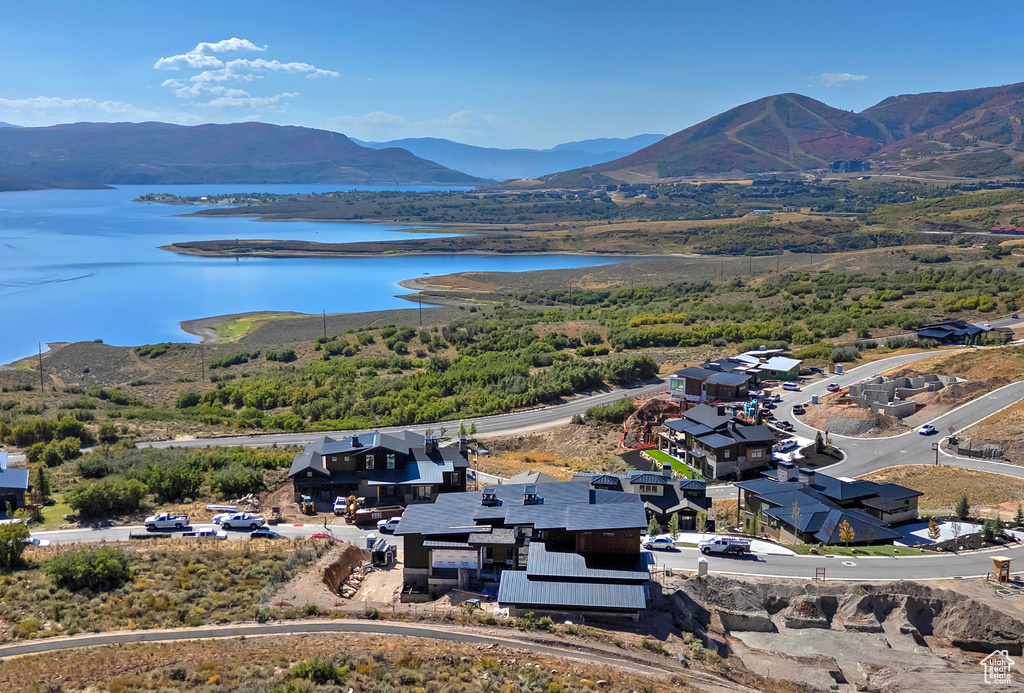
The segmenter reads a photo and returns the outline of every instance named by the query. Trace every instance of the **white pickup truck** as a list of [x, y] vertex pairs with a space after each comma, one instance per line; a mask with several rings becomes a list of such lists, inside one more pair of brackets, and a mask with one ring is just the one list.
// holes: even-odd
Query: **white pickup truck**
[[189, 515], [174, 515], [165, 512], [152, 516], [146, 517], [144, 524], [148, 532], [149, 531], [172, 529], [183, 529], [189, 525]]
[[706, 555], [714, 553], [723, 554], [734, 554], [740, 556], [751, 552], [751, 546], [748, 540], [725, 537], [721, 537], [712, 540], [700, 541], [697, 545], [701, 552]]
[[231, 515], [231, 516], [222, 520], [220, 526], [224, 529], [245, 529], [254, 530], [265, 525], [265, 519], [261, 516], [246, 512], [240, 512]]

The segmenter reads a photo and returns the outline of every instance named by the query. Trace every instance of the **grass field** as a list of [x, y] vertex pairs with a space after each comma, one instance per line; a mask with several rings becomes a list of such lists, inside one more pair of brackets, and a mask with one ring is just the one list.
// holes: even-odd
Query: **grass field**
[[876, 482], [893, 482], [921, 491], [924, 495], [919, 498], [919, 510], [924, 514], [950, 514], [962, 495], [966, 494], [972, 507], [972, 516], [993, 514], [997, 508], [1004, 520], [1012, 519], [1018, 503], [1024, 503], [1024, 480], [986, 472], [982, 472], [941, 465], [908, 465], [888, 468], [863, 477]]
[[699, 476], [688, 466], [660, 450], [653, 448], [644, 452], [657, 462], [663, 464], [670, 464], [673, 471], [687, 478], [698, 478]]
[[[823, 555], [851, 556], [855, 555], [864, 556], [898, 556], [937, 555], [933, 552], [925, 551], [920, 549], [887, 545], [878, 545], [874, 546], [862, 546], [852, 547], [832, 546], [824, 547], [817, 550]], [[814, 545], [804, 544], [793, 544], [786, 547], [801, 555], [810, 555]]]
[[293, 319], [302, 316], [296, 313], [259, 313], [261, 314], [231, 317], [215, 325], [214, 329], [220, 342], [235, 342], [270, 321]]

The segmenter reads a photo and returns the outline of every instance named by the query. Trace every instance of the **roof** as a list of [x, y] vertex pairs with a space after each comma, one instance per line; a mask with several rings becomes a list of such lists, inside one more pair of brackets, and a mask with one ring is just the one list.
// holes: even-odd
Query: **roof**
[[779, 371], [788, 371], [799, 366], [802, 362], [802, 360], [779, 356], [773, 356], [766, 361], [761, 367], [762, 371], [765, 369]]
[[819, 530], [815, 532], [815, 538], [826, 544], [837, 543], [844, 541], [839, 534], [839, 526], [845, 521], [854, 531], [855, 537], [853, 541], [881, 541], [897, 539], [901, 537], [900, 533], [894, 531], [865, 513], [857, 511], [835, 509], [830, 512], [824, 520]]
[[[363, 453], [379, 449], [392, 451], [411, 461], [422, 463], [429, 462], [450, 464], [452, 468], [445, 471], [467, 468], [469, 464], [468, 457], [456, 447], [438, 447], [428, 453], [425, 448], [425, 436], [412, 431], [405, 431], [382, 433], [377, 431], [359, 432], [341, 439], [325, 436], [313, 441], [306, 446], [303, 452], [296, 455], [289, 470], [289, 479], [309, 470], [324, 477], [331, 473], [327, 468], [324, 457], [328, 455]], [[381, 483], [401, 483], [397, 481], [383, 481], [384, 477], [377, 476]], [[442, 483], [438, 481], [423, 481], [419, 483]], [[421, 466], [420, 473], [429, 468]]]
[[768, 442], [774, 443], [775, 439], [775, 434], [767, 425], [737, 425], [728, 429], [729, 435], [738, 441], [747, 443]]
[[702, 381], [715, 374], [715, 372], [707, 369], [695, 366], [690, 366], [675, 372], [675, 375], [685, 377], [700, 379]]
[[713, 433], [698, 438], [698, 441], [707, 446], [714, 449], [718, 449], [736, 444], [737, 441], [730, 437], [719, 433]]
[[718, 427], [727, 422], [734, 419], [733, 413], [727, 411], [723, 414], [719, 414], [716, 408], [705, 404], [701, 404], [683, 412], [683, 418], [687, 420], [713, 428]]
[[456, 548], [469, 549], [474, 547], [468, 542], [448, 541], [434, 540], [426, 540], [422, 543], [424, 548]]
[[922, 496], [923, 492], [908, 488], [894, 483], [887, 482], [885, 483], [876, 483], [877, 492], [880, 497], [891, 499], [904, 499], [912, 497]]
[[732, 386], [737, 386], [745, 384], [749, 379], [750, 375], [739, 373], [725, 372], [717, 373], [706, 379], [705, 383], [712, 384], [716, 384]]
[[602, 581], [607, 582], [626, 582], [645, 581], [651, 578], [641, 553], [625, 556], [615, 555], [598, 558], [568, 551], [549, 551], [544, 542], [532, 542], [530, 546], [526, 572], [531, 579], [546, 579], [571, 578], [580, 582]]
[[530, 471], [526, 471], [515, 475], [508, 479], [508, 483], [517, 484], [527, 484], [546, 483], [558, 481], [555, 478], [542, 472]]
[[[535, 485], [507, 484], [491, 487], [497, 497], [497, 504], [486, 506], [481, 504], [481, 494], [476, 492], [441, 493], [433, 503], [408, 506], [396, 533], [400, 535], [412, 534], [437, 535], [465, 534], [473, 528], [484, 523], [508, 526], [531, 525], [535, 528], [561, 528], [569, 531], [635, 528], [642, 529], [648, 524], [640, 497], [636, 494], [591, 488], [588, 479], [563, 482], [539, 483]], [[527, 486], [535, 486], [539, 502], [524, 505], [524, 491]], [[481, 526], [479, 531], [491, 531]]]
[[861, 502], [863, 506], [881, 511], [882, 512], [889, 513], [906, 509], [907, 505], [905, 499], [901, 499], [877, 497], [863, 499]]
[[365, 472], [369, 486], [397, 485], [444, 484], [443, 474], [453, 472], [455, 467], [450, 461], [411, 460], [403, 466], [393, 470], [381, 469], [368, 470]]
[[20, 468], [2, 468], [0, 471], [0, 489], [10, 489], [24, 491], [28, 489], [29, 475], [30, 473], [28, 469]]
[[472, 545], [514, 545], [518, 543], [515, 530], [512, 528], [493, 528], [489, 531], [476, 531], [469, 535], [468, 543]]
[[646, 608], [646, 596], [644, 584], [624, 584], [592, 583], [582, 590], [576, 581], [532, 580], [525, 571], [502, 571], [497, 598], [498, 604], [509, 605], [542, 606], [560, 608], [585, 608], [619, 610], [642, 610]]
[[630, 475], [629, 479], [630, 483], [635, 484], [667, 485], [672, 483], [672, 479], [662, 474], [651, 472], [645, 472], [638, 474]]

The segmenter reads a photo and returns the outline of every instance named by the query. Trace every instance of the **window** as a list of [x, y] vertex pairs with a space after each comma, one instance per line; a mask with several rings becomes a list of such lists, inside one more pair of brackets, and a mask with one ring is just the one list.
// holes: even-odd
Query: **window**
[[422, 500], [429, 499], [431, 496], [431, 486], [417, 486], [415, 492], [416, 498]]
[[347, 462], [351, 461], [350, 460], [350, 455], [345, 455], [344, 457], [344, 461]]
[[374, 455], [369, 453], [366, 457], [366, 470], [370, 470], [374, 469]]
[[728, 449], [723, 449], [722, 454], [723, 459], [730, 459], [730, 450]]
[[336, 455], [332, 455], [330, 458], [330, 461], [333, 462], [337, 462], [337, 457]]
[[395, 469], [395, 454], [387, 454], [386, 461], [387, 469], [391, 470]]
[[453, 472], [450, 477], [450, 485], [456, 485], [460, 483], [460, 473], [457, 472]]
[[752, 449], [748, 451], [748, 456], [752, 459], [760, 459], [763, 454], [763, 449]]
[[612, 532], [605, 532], [602, 534], [606, 537], [614, 537], [616, 533]]
[[639, 484], [637, 487], [638, 493], [642, 494], [655, 495], [660, 495], [660, 486], [653, 484], [650, 485], [646, 484]]

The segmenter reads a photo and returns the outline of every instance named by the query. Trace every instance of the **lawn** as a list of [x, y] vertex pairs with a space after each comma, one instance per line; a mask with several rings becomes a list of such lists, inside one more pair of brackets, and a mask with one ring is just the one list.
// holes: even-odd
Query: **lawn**
[[683, 463], [660, 450], [655, 448], [644, 451], [647, 455], [660, 464], [670, 464], [673, 471], [687, 478], [699, 478], [693, 469]]
[[[823, 555], [850, 556], [903, 556], [936, 555], [936, 552], [906, 547], [898, 547], [890, 545], [876, 545], [872, 546], [845, 547], [835, 546], [823, 547], [817, 550]], [[810, 555], [815, 545], [805, 544], [792, 544], [784, 546], [801, 555]]]
[[227, 319], [216, 324], [214, 328], [220, 342], [235, 342], [265, 323], [274, 320], [291, 319], [304, 316], [293, 313], [259, 313], [259, 314]]
[[55, 492], [52, 496], [57, 504], [50, 506], [44, 506], [43, 511], [44, 521], [42, 525], [34, 525], [30, 528], [34, 531], [41, 529], [52, 529], [64, 523], [63, 515], [74, 514], [74, 510], [67, 504], [63, 501], [63, 494]]

